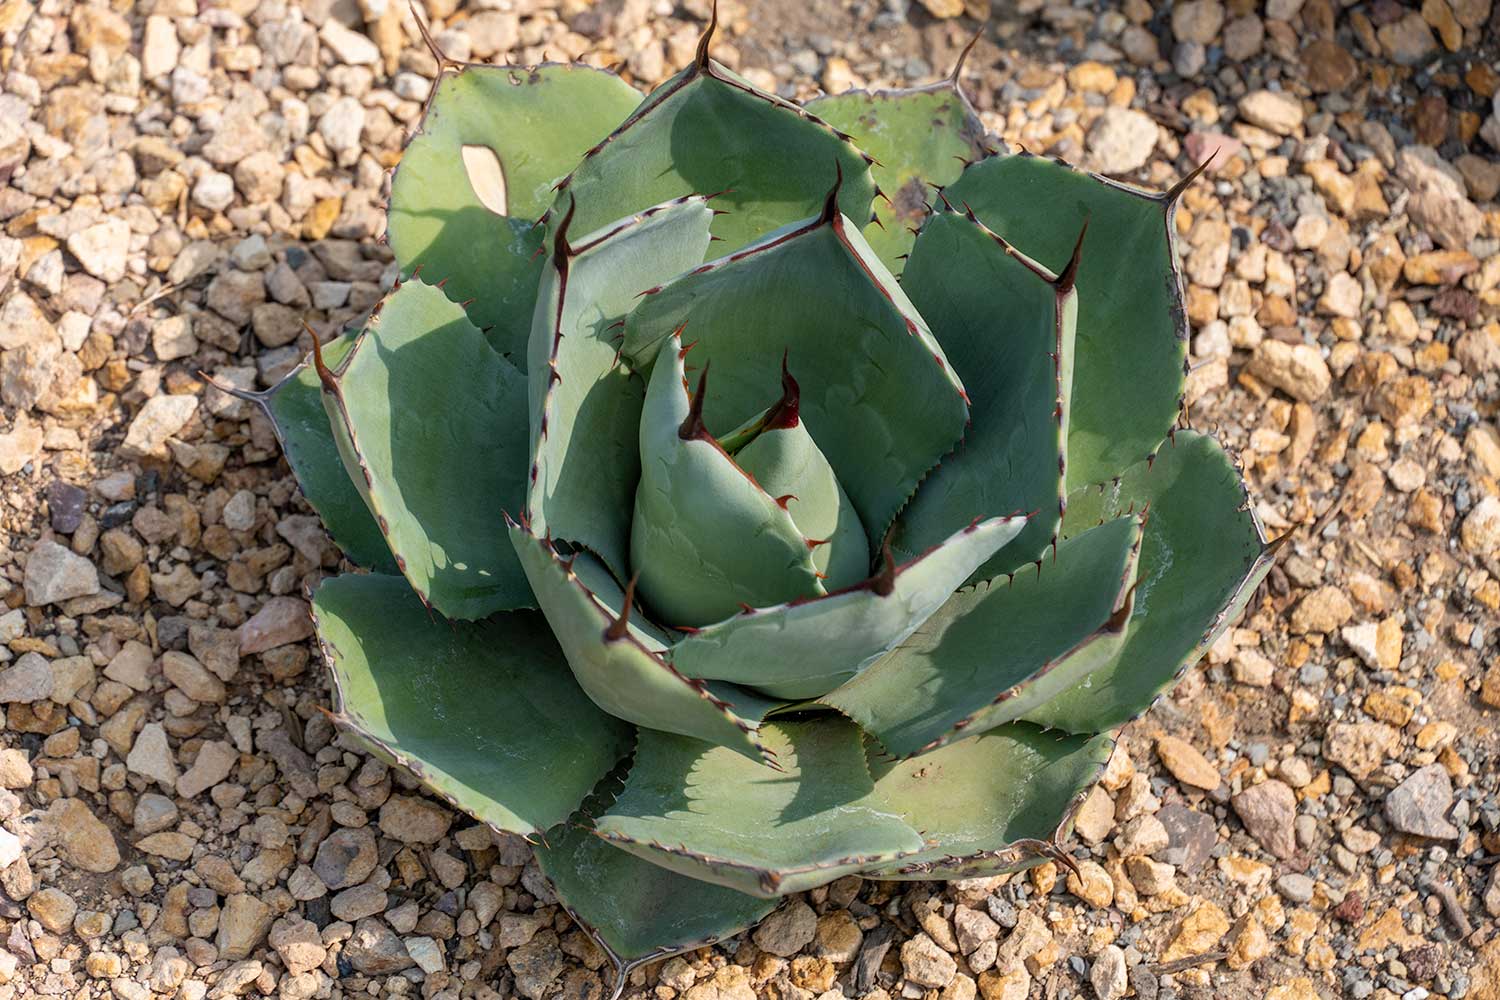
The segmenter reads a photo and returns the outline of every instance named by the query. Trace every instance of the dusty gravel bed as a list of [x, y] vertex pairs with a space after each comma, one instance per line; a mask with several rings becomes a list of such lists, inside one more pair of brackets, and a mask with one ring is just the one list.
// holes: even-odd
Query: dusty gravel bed
[[[1291, 541], [1248, 613], [1168, 699], [1132, 727], [1068, 844], [1083, 877], [1049, 864], [1021, 876], [943, 885], [841, 881], [796, 899], [740, 939], [635, 971], [627, 995], [694, 1000], [1022, 1000], [1025, 996], [1500, 999], [1500, 430], [1499, 8], [1486, 1], [1199, 0], [1086, 5], [944, 0], [827, 3], [727, 3], [718, 57], [784, 94], [925, 82], [946, 71], [979, 17], [989, 18], [966, 82], [989, 127], [1011, 144], [1161, 188], [1218, 152], [1179, 210], [1193, 336], [1188, 421], [1217, 430], [1242, 460], [1262, 518]], [[262, 415], [195, 376], [247, 388], [269, 385], [323, 338], [359, 319], [395, 277], [381, 234], [386, 181], [438, 67], [396, 0], [145, 0], [139, 5], [0, 0], [0, 594], [0, 997], [512, 997], [599, 1000], [614, 985], [602, 955], [557, 907], [522, 840], [491, 835], [335, 734], [302, 593], [340, 560], [297, 491]], [[425, 0], [437, 43], [453, 58], [519, 63], [582, 56], [650, 87], [688, 58], [707, 13], [703, 2]]]

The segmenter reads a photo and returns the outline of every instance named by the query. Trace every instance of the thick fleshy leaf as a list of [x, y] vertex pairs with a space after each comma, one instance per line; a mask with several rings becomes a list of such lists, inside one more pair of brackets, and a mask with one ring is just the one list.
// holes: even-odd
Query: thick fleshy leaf
[[804, 222], [741, 252], [704, 265], [646, 297], [627, 320], [624, 356], [637, 368], [649, 367], [667, 337], [681, 328], [697, 365], [713, 364], [713, 388], [704, 411], [708, 430], [720, 434], [736, 429], [780, 395], [781, 359], [788, 356], [798, 375], [801, 416], [859, 514], [873, 551], [877, 551], [890, 523], [923, 476], [961, 438], [968, 412], [962, 387], [921, 317], [854, 226], [836, 212]]
[[690, 197], [656, 206], [578, 239], [573, 225], [562, 226], [540, 288], [528, 351], [529, 389], [533, 454], [527, 513], [534, 531], [582, 545], [600, 556], [622, 579], [626, 576], [631, 510], [640, 469], [637, 430], [644, 392], [642, 381], [617, 362], [622, 320], [638, 300], [639, 293], [701, 262], [708, 246], [712, 214], [702, 197]]
[[477, 326], [487, 329], [492, 345], [522, 367], [542, 261], [534, 254], [542, 244], [543, 230], [534, 224], [553, 200], [553, 185], [578, 163], [581, 156], [640, 103], [640, 94], [613, 74], [581, 65], [544, 65], [530, 68], [473, 66], [440, 75], [420, 129], [407, 146], [392, 180], [387, 239], [405, 275], [420, 265], [427, 281], [447, 280], [446, 289], [458, 300], [474, 299], [469, 312]]
[[1144, 532], [1133, 618], [1128, 622], [1124, 645], [1113, 658], [1046, 704], [1028, 712], [1027, 719], [1073, 732], [1098, 732], [1121, 725], [1143, 713], [1240, 613], [1271, 565], [1272, 552], [1264, 542], [1259, 524], [1246, 505], [1245, 487], [1230, 459], [1211, 436], [1180, 431], [1150, 459], [1129, 469], [1119, 481], [1071, 494], [1064, 532], [1082, 532], [1097, 521], [1151, 505]]
[[558, 639], [575, 678], [589, 698], [612, 716], [652, 729], [694, 737], [759, 762], [766, 754], [758, 733], [762, 718], [781, 705], [728, 684], [711, 684], [687, 678], [664, 660], [661, 631], [636, 623], [638, 612], [620, 624], [627, 602], [625, 594], [593, 555], [580, 551], [565, 562], [548, 542], [513, 524], [509, 533], [541, 606]]
[[818, 698], [846, 682], [876, 659], [896, 647], [949, 599], [955, 589], [981, 564], [1025, 527], [1025, 518], [995, 518], [962, 529], [945, 543], [894, 569], [890, 578], [883, 572], [859, 586], [818, 599], [750, 611], [692, 633], [672, 647], [670, 656], [676, 666], [689, 676], [728, 680], [788, 699]]
[[866, 766], [859, 730], [844, 719], [830, 718], [765, 724], [761, 733], [781, 768], [777, 770], [691, 739], [643, 730], [634, 763], [620, 797], [596, 822], [597, 833], [633, 854], [698, 879], [764, 897], [799, 892], [875, 865], [889, 864], [925, 848], [924, 840], [877, 796]]
[[596, 709], [573, 680], [546, 622], [535, 612], [503, 614], [476, 625], [433, 619], [402, 578], [382, 575], [345, 575], [323, 581], [313, 595], [313, 614], [334, 687], [338, 722], [413, 772], [428, 787], [480, 821], [527, 836], [563, 821], [631, 748], [632, 728]]
[[414, 279], [388, 295], [339, 366], [324, 381], [323, 399], [344, 464], [385, 535], [398, 566], [422, 599], [450, 619], [479, 619], [497, 611], [536, 606], [516, 556], [496, 521], [502, 511], [519, 511], [524, 503], [526, 438], [526, 378], [487, 343], [462, 310], [437, 288]]
[[572, 821], [547, 834], [535, 851], [540, 868], [550, 879], [564, 905], [624, 967], [712, 943], [739, 932], [759, 921], [775, 907], [775, 902], [693, 879], [618, 848], [593, 832], [592, 819], [611, 805], [620, 783], [610, 779], [607, 792], [594, 794]]
[[[341, 460], [328, 415], [321, 400], [321, 384], [312, 364], [306, 360], [268, 391], [251, 393], [225, 389], [262, 407], [274, 427], [278, 439], [306, 499], [319, 516], [327, 532], [352, 563], [380, 572], [394, 574], [400, 571], [379, 526]], [[321, 348], [326, 364], [339, 365], [355, 341], [354, 334], [337, 337]]]
[[684, 387], [684, 357], [677, 334], [672, 335], [652, 373], [639, 429], [641, 475], [635, 498], [630, 543], [630, 566], [639, 579], [640, 594], [656, 619], [672, 626], [696, 626], [724, 619], [744, 606], [767, 606], [797, 597], [824, 594], [809, 542], [786, 509], [730, 458], [713, 438], [705, 433], [684, 434], [708, 391], [706, 380], [699, 383], [699, 398], [691, 403]]
[[715, 221], [714, 232], [731, 252], [786, 224], [815, 213], [840, 172], [845, 179], [839, 201], [843, 212], [862, 222], [870, 217], [874, 188], [867, 157], [835, 131], [794, 104], [759, 90], [714, 60], [704, 58], [652, 91], [638, 110], [586, 156], [562, 185], [551, 215], [560, 219], [576, 198], [578, 227], [593, 230], [620, 216], [672, 198], [690, 194], [713, 194], [718, 207], [728, 211]]
[[1025, 531], [975, 573], [975, 579], [988, 579], [1040, 557], [1056, 536], [1063, 504], [1064, 455], [1078, 299], [1067, 269], [1060, 279], [969, 217], [944, 211], [930, 218], [914, 245], [901, 284], [928, 322], [970, 395], [971, 422], [962, 443], [928, 476], [896, 522], [891, 542], [899, 553], [921, 552], [981, 514], [1012, 511], [1035, 512]]
[[826, 591], [854, 585], [867, 576], [871, 562], [868, 540], [859, 516], [828, 462], [797, 413], [797, 384], [788, 373], [782, 380], [790, 386], [778, 408], [788, 399], [792, 400], [784, 409], [768, 411], [771, 424], [762, 426], [749, 441], [731, 453], [736, 464], [790, 514], [800, 534], [814, 545], [810, 556]]
[[937, 846], [868, 874], [877, 878], [914, 879], [956, 879], [998, 874], [1046, 861], [1049, 842], [1069, 825], [1079, 797], [1095, 782], [1115, 745], [1112, 735], [1088, 737], [1049, 733], [1027, 723], [1011, 723], [912, 759], [897, 761], [872, 753], [869, 761], [877, 795]]
[[1188, 329], [1174, 247], [1171, 199], [1076, 170], [1052, 160], [1021, 154], [993, 157], [970, 166], [943, 194], [952, 205], [971, 209], [986, 226], [1034, 258], [1058, 270], [1068, 261], [1082, 226], [1089, 225], [1076, 277], [1079, 294], [1077, 345], [1067, 443], [1067, 488], [1070, 493], [1080, 486], [1109, 480], [1151, 452], [1176, 421], [1183, 388]]
[[979, 733], [1019, 717], [1028, 707], [1055, 693], [1061, 677], [1072, 677], [1101, 663], [1103, 652], [1118, 646], [1129, 608], [1139, 534], [1137, 517], [1123, 517], [1060, 544], [1055, 562], [1044, 562], [1035, 573], [1027, 568], [1011, 578], [957, 593], [898, 649], [822, 701], [854, 719], [892, 755], [901, 759]]
[[821, 97], [807, 103], [806, 108], [846, 134], [877, 161], [871, 168], [874, 181], [887, 198], [875, 202], [876, 221], [863, 231], [872, 246], [892, 273], [902, 273], [902, 256], [912, 248], [915, 229], [920, 228], [932, 204], [935, 189], [956, 181], [967, 162], [977, 160], [985, 151], [985, 129], [954, 80], [946, 80], [930, 86], [890, 91], [854, 91]]

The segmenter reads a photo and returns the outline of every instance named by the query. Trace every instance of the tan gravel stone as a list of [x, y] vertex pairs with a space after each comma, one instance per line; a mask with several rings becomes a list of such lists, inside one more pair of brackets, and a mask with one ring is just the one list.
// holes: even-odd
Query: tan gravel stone
[[1156, 739], [1156, 751], [1164, 766], [1181, 784], [1208, 791], [1217, 788], [1222, 781], [1217, 769], [1210, 763], [1190, 744], [1176, 737], [1163, 735]]
[[1221, 908], [1211, 901], [1202, 901], [1192, 910], [1178, 927], [1171, 941], [1162, 955], [1161, 961], [1168, 962], [1203, 954], [1214, 949], [1230, 928], [1230, 923]]
[[1250, 373], [1298, 400], [1311, 403], [1325, 395], [1331, 385], [1332, 375], [1317, 348], [1306, 344], [1289, 345], [1275, 340], [1264, 340], [1257, 346], [1248, 367]]
[[45, 819], [45, 827], [60, 856], [72, 867], [85, 871], [103, 874], [114, 871], [120, 862], [121, 857], [113, 836], [106, 825], [99, 820], [82, 800], [74, 798], [58, 799], [48, 808]]

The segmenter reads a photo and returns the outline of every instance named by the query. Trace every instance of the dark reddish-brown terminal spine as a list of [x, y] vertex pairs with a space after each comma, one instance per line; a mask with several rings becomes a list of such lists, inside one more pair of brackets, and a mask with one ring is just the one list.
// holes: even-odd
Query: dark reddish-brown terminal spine
[[629, 580], [625, 589], [623, 605], [620, 614], [606, 629], [604, 636], [607, 641], [617, 641], [625, 639], [628, 635], [628, 625], [634, 601], [635, 590], [639, 575], [639, 570]]
[[704, 424], [702, 413], [706, 395], [706, 386], [711, 362], [705, 362], [698, 382], [697, 389], [692, 398], [689, 412], [679, 428], [679, 438], [683, 440], [714, 440]]
[[795, 428], [799, 423], [800, 401], [800, 388], [798, 382], [790, 373], [788, 367], [788, 351], [784, 351], [782, 367], [782, 396], [767, 413], [764, 425], [764, 431]]

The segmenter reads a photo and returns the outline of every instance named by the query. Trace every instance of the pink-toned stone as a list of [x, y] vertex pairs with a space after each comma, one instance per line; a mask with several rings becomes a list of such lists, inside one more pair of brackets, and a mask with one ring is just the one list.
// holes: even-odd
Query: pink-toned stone
[[314, 631], [308, 603], [298, 598], [284, 596], [272, 598], [252, 617], [241, 626], [238, 632], [240, 655], [251, 655], [308, 638]]

